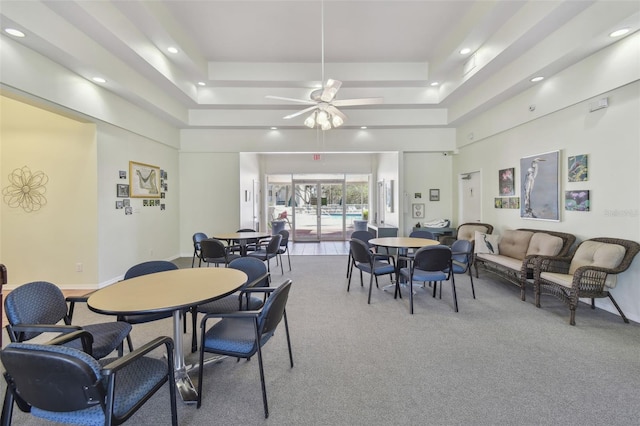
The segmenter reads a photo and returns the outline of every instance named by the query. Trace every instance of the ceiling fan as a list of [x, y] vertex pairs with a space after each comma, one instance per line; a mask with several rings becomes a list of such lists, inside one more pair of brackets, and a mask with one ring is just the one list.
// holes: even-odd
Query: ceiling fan
[[306, 104], [311, 106], [284, 117], [284, 119], [291, 119], [311, 111], [311, 114], [305, 119], [304, 124], [310, 128], [320, 128], [323, 130], [327, 130], [341, 126], [347, 118], [345, 114], [338, 109], [338, 107], [345, 106], [354, 106], [380, 104], [384, 102], [382, 98], [335, 99], [336, 95], [342, 84], [340, 80], [328, 79], [325, 84], [324, 73], [324, 1], [321, 2], [321, 59], [323, 88], [312, 91], [309, 100], [267, 95], [266, 98]]

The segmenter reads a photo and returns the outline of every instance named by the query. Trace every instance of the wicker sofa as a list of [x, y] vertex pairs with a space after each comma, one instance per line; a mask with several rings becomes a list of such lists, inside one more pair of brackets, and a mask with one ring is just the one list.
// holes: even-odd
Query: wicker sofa
[[573, 253], [567, 256], [541, 257], [536, 259], [534, 275], [535, 305], [540, 308], [540, 294], [547, 294], [558, 298], [568, 305], [570, 312], [570, 324], [575, 326], [575, 314], [579, 298], [591, 298], [591, 308], [595, 308], [594, 299], [608, 297], [611, 301], [625, 322], [629, 322], [609, 291], [616, 286], [616, 275], [626, 270], [631, 264], [635, 256], [640, 250], [640, 244], [629, 240], [610, 238], [593, 238], [580, 243]]
[[554, 231], [521, 228], [514, 230], [504, 230], [498, 242], [498, 254], [484, 253], [478, 252], [478, 242], [476, 242], [476, 252], [474, 264], [476, 269], [476, 277], [480, 267], [501, 277], [519, 286], [521, 290], [521, 300], [525, 300], [527, 279], [533, 279], [535, 260], [538, 256], [565, 256], [575, 241], [575, 235]]

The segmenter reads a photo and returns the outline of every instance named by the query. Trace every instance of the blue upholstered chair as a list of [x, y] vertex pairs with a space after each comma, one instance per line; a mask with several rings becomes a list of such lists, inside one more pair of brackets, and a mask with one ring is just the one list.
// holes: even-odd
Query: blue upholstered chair
[[431, 246], [426, 246], [418, 249], [412, 259], [409, 259], [410, 263], [409, 267], [400, 268], [400, 274], [409, 281], [410, 289], [410, 313], [413, 314], [413, 282], [415, 281], [435, 283], [433, 287], [433, 297], [435, 297], [437, 283], [447, 280], [451, 277], [452, 289], [455, 311], [458, 312], [454, 275], [447, 272], [451, 269], [452, 257], [452, 252], [449, 247], [442, 245], [435, 245]]
[[[55, 285], [49, 282], [39, 281], [22, 285], [10, 292], [6, 297], [4, 303], [8, 324], [6, 328], [11, 342], [26, 342], [45, 332], [67, 333], [81, 329], [85, 330], [93, 336], [93, 342], [90, 351], [94, 358], [99, 359], [104, 357], [116, 349], [122, 356], [122, 343], [131, 330], [131, 326], [128, 322], [116, 321], [80, 326], [71, 325], [71, 320], [68, 314], [68, 308], [62, 291]], [[66, 344], [81, 350], [80, 341], [76, 339]]]
[[236, 269], [245, 272], [248, 278], [238, 292], [210, 302], [205, 304], [196, 306], [191, 308], [192, 324], [192, 353], [197, 351], [196, 321], [198, 313], [224, 313], [235, 312], [241, 310], [255, 310], [260, 309], [264, 302], [264, 297], [257, 297], [245, 292], [244, 290], [255, 287], [268, 287], [269, 283], [269, 275], [265, 263], [258, 259], [248, 256], [233, 260], [229, 265], [229, 268]]
[[[138, 263], [127, 270], [124, 276], [124, 281], [137, 277], [150, 274], [155, 273], [173, 270], [177, 270], [178, 268], [174, 263], [167, 261], [157, 260]], [[172, 317], [173, 312], [169, 311], [164, 312], [129, 315], [118, 315], [117, 320], [126, 322], [130, 324], [140, 324]], [[128, 334], [127, 340], [129, 351], [133, 351], [133, 347], [131, 338]], [[186, 309], [182, 314], [189, 312]], [[186, 331], [186, 323], [184, 326]]]
[[[375, 238], [374, 234], [368, 231], [354, 231], [351, 235], [350, 239], [357, 239], [366, 243], [369, 250], [373, 252], [374, 248], [369, 244], [369, 240]], [[347, 273], [346, 275], [348, 279], [350, 276], [350, 272], [352, 268], [351, 266], [353, 259], [350, 250], [349, 252], [347, 269]]]
[[[277, 234], [272, 236], [267, 245], [254, 251], [255, 252], [248, 253], [248, 256], [253, 257], [266, 262], [267, 266], [267, 270], [270, 274], [270, 259], [275, 258], [278, 256], [282, 239], [282, 234]], [[280, 262], [281, 269], [281, 273], [284, 274], [282, 262]]]
[[[8, 384], [2, 413], [3, 426], [11, 424], [14, 402], [22, 411], [29, 412], [36, 417], [59, 423], [90, 425], [102, 425], [121, 424], [129, 418], [168, 381], [169, 388], [172, 425], [177, 425], [176, 397], [173, 364], [173, 341], [168, 337], [159, 337], [121, 358], [97, 360], [79, 349], [51, 344], [72, 338], [78, 343], [80, 337], [90, 340], [90, 334], [85, 331], [76, 331], [48, 344], [10, 343], [0, 354], [0, 358], [5, 369], [4, 377]], [[166, 359], [144, 356], [149, 352], [164, 345], [166, 349]]]
[[278, 257], [280, 262], [282, 262], [282, 255], [286, 253], [288, 259], [289, 269], [291, 272], [291, 266], [290, 257], [289, 253], [288, 246], [290, 235], [289, 231], [285, 230], [282, 230], [278, 232], [282, 237], [280, 244], [280, 247], [278, 251]]
[[[468, 273], [470, 278], [473, 298], [475, 299], [475, 292], [471, 268], [473, 257], [473, 242], [466, 240], [455, 240], [451, 246], [452, 256], [452, 270], [454, 274], [463, 274]], [[444, 271], [448, 273], [448, 270]]]
[[212, 263], [218, 266], [222, 263], [226, 268], [229, 263], [235, 259], [239, 258], [242, 256], [231, 252], [230, 248], [219, 240], [214, 238], [208, 238], [200, 242], [201, 246], [201, 259], [208, 265]]
[[196, 256], [199, 260], [199, 265], [200, 267], [202, 261], [201, 250], [200, 242], [203, 240], [208, 238], [208, 237], [205, 233], [197, 232], [199, 233], [194, 233], [192, 237], [194, 249], [194, 252], [192, 258], [192, 267], [194, 267], [195, 260]]
[[368, 302], [370, 304], [373, 279], [375, 278], [377, 288], [378, 286], [378, 275], [390, 275], [393, 279], [393, 275], [396, 271], [395, 259], [392, 255], [372, 253], [369, 249], [369, 245], [361, 240], [355, 239], [350, 239], [350, 252], [352, 260], [349, 276], [347, 291], [349, 291], [354, 265], [360, 272], [360, 276], [361, 286], [363, 286], [363, 272], [370, 274]]
[[[265, 287], [257, 287], [246, 290], [253, 292], [259, 291], [270, 295], [263, 306], [259, 311], [242, 311], [230, 313], [208, 314], [201, 320], [201, 331], [200, 366], [204, 366], [204, 352], [249, 359], [257, 353], [263, 399], [265, 418], [269, 416], [262, 356], [262, 348], [271, 338], [284, 317], [284, 322], [290, 361], [290, 366], [293, 367], [293, 360], [287, 318], [285, 309], [291, 285], [291, 280], [287, 280], [277, 288]], [[200, 408], [203, 395], [203, 367], [199, 371], [197, 408]], [[212, 319], [219, 320], [211, 328], [207, 329], [207, 324]]]

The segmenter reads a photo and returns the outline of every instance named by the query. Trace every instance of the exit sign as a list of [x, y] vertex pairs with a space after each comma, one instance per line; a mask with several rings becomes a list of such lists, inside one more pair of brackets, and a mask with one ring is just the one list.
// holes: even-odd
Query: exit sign
[[316, 161], [321, 160], [321, 154], [313, 154], [313, 160]]

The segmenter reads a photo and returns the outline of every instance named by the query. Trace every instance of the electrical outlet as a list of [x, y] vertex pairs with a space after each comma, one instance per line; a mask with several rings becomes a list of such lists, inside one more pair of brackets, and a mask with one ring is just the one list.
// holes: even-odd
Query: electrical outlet
[[83, 264], [81, 263], [76, 263], [76, 272], [83, 272]]

